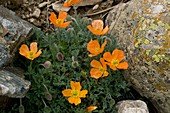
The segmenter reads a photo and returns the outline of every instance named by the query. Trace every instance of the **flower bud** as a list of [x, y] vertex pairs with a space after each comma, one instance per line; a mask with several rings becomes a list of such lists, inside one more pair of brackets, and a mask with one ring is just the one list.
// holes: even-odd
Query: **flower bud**
[[25, 109], [23, 105], [20, 105], [19, 108], [19, 113], [25, 113]]
[[58, 61], [63, 61], [64, 59], [64, 55], [60, 52], [58, 52], [56, 56]]
[[69, 28], [68, 27], [67, 32], [73, 32], [74, 30], [74, 28]]
[[49, 101], [53, 100], [52, 99], [52, 95], [48, 92], [45, 93], [45, 98]]
[[73, 61], [72, 63], [72, 67], [75, 68], [77, 68], [79, 65], [78, 61]]
[[44, 64], [40, 64], [45, 68], [50, 68], [51, 64], [51, 62], [50, 61], [46, 61]]
[[86, 108], [87, 112], [90, 112], [98, 108], [96, 107], [98, 106], [94, 106], [92, 105]]
[[106, 40], [108, 44], [112, 45], [112, 41], [111, 38], [107, 38], [109, 37], [105, 38], [105, 42]]

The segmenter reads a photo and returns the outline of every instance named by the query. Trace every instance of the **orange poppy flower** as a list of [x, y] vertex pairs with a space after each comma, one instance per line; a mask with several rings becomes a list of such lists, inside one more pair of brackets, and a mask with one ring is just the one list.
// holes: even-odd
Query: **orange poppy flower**
[[98, 108], [96, 107], [98, 106], [90, 106], [86, 108], [87, 112], [90, 112]]
[[103, 30], [103, 26], [104, 24], [102, 20], [95, 20], [92, 22], [92, 26], [90, 25], [87, 26], [87, 27], [93, 34], [98, 35], [103, 35], [107, 33], [109, 29], [108, 26], [108, 24]]
[[74, 4], [76, 4], [80, 2], [82, 0], [67, 0], [65, 1], [63, 6], [66, 7], [68, 7]]
[[91, 65], [93, 67], [90, 71], [91, 78], [92, 77], [97, 79], [101, 77], [108, 76], [109, 73], [106, 71], [107, 69], [106, 63], [105, 63], [103, 58], [100, 58], [100, 62], [96, 60], [92, 60]]
[[114, 70], [116, 70], [116, 68], [121, 69], [127, 69], [128, 67], [128, 63], [126, 62], [121, 62], [124, 58], [124, 52], [121, 50], [115, 49], [112, 53], [112, 54], [109, 52], [107, 52], [103, 54], [103, 58], [107, 61], [106, 64], [109, 65], [110, 68]]
[[41, 48], [38, 52], [37, 43], [36, 42], [32, 42], [30, 45], [30, 51], [27, 45], [26, 44], [22, 44], [19, 50], [19, 53], [23, 56], [24, 56], [28, 59], [33, 60], [39, 56], [40, 56], [41, 52], [42, 54]]
[[107, 43], [107, 41], [105, 41], [102, 45], [100, 49], [100, 45], [98, 41], [96, 40], [91, 40], [87, 45], [87, 50], [92, 54], [87, 55], [90, 57], [96, 56], [104, 51], [104, 48]]
[[70, 83], [71, 89], [66, 89], [62, 91], [63, 96], [68, 97], [70, 97], [68, 99], [69, 103], [77, 105], [81, 103], [81, 99], [79, 98], [85, 98], [87, 93], [89, 92], [86, 90], [84, 90], [80, 91], [82, 87], [80, 84], [80, 82], [76, 82], [72, 81]]
[[50, 21], [56, 26], [60, 28], [65, 28], [69, 25], [71, 21], [65, 22], [64, 22], [67, 16], [67, 13], [62, 11], [60, 13], [59, 11], [58, 19], [53, 11], [52, 13], [51, 11], [51, 14], [49, 18]]

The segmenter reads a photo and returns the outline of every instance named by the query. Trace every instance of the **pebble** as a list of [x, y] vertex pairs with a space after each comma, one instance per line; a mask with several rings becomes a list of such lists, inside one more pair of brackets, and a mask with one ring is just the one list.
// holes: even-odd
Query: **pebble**
[[45, 7], [45, 6], [50, 4], [52, 2], [45, 2], [41, 3], [37, 6], [40, 8]]
[[40, 16], [41, 10], [38, 8], [36, 8], [32, 15], [34, 17], [38, 18]]

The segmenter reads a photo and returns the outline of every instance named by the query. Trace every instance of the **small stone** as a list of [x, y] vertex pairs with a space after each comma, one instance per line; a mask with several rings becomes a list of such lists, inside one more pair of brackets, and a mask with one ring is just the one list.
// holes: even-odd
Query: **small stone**
[[39, 4], [38, 7], [40, 8], [45, 7], [45, 6], [50, 4], [52, 2], [43, 2]]
[[84, 6], [95, 5], [103, 1], [104, 0], [83, 0], [77, 4], [75, 5], [78, 6]]
[[30, 18], [29, 20], [32, 24], [35, 20], [34, 18]]
[[140, 100], [123, 100], [125, 101], [121, 101], [117, 103], [116, 108], [118, 109], [118, 113], [149, 113], [146, 103]]
[[99, 8], [99, 4], [97, 4], [91, 9], [95, 10]]
[[32, 15], [34, 17], [38, 18], [40, 16], [41, 10], [38, 8], [36, 8]]
[[68, 12], [69, 11], [71, 7], [63, 7], [63, 4], [61, 4], [53, 3], [52, 6], [53, 10], [55, 10], [57, 12], [63, 11]]

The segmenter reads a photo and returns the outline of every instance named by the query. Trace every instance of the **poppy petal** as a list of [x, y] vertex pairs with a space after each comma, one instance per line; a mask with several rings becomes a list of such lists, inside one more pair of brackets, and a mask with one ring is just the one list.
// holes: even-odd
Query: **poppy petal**
[[95, 54], [96, 53], [96, 49], [100, 49], [100, 45], [98, 41], [96, 40], [91, 40], [87, 45], [87, 50], [91, 53]]
[[108, 24], [103, 30], [101, 34], [103, 35], [107, 33], [109, 29], [108, 26]]
[[97, 56], [99, 53], [95, 54], [90, 54], [87, 56], [92, 57]]
[[107, 70], [107, 67], [105, 62], [103, 58], [100, 58], [100, 61], [104, 70]]
[[86, 27], [90, 30], [89, 31], [96, 35], [101, 35], [101, 31], [94, 30], [92, 26], [90, 25], [89, 25]]
[[76, 4], [80, 2], [82, 0], [72, 0], [71, 3], [72, 4]]
[[100, 33], [102, 31], [103, 27], [103, 21], [101, 20], [94, 20], [92, 23], [93, 30], [94, 29], [99, 29]]
[[119, 62], [123, 60], [124, 58], [124, 52], [121, 50], [115, 49], [112, 53], [112, 58], [119, 61]]
[[64, 7], [68, 7], [74, 4], [76, 4], [80, 2], [80, 0], [71, 0], [64, 2], [64, 6], [63, 4]]
[[81, 103], [81, 99], [78, 97], [76, 98], [74, 98], [74, 104], [77, 105]]
[[105, 71], [102, 77], [108, 76], [110, 74], [106, 71]]
[[69, 97], [68, 99], [69, 103], [73, 104], [75, 102], [75, 98], [73, 97]]
[[32, 42], [30, 45], [30, 51], [32, 51], [35, 55], [37, 51], [38, 51], [37, 44], [36, 42]]
[[71, 94], [72, 90], [70, 89], [66, 89], [62, 91], [63, 96], [70, 97], [68, 96], [72, 96], [72, 92]]
[[90, 106], [85, 109], [89, 112], [90, 112], [98, 108], [96, 107], [98, 106]]
[[92, 67], [98, 68], [102, 67], [101, 63], [100, 62], [96, 60], [92, 60], [90, 64]]
[[117, 70], [115, 69], [117, 68], [110, 63], [106, 63], [108, 62], [105, 63], [113, 70]]
[[112, 60], [112, 56], [110, 52], [105, 52], [103, 55], [104, 60], [108, 61], [106, 62], [111, 62]]
[[68, 99], [69, 103], [73, 104], [73, 102], [76, 106], [77, 105], [81, 103], [81, 99], [77, 97], [76, 98], [74, 97], [69, 97]]
[[102, 32], [97, 30], [93, 30], [92, 33], [96, 35], [100, 36]]
[[81, 88], [80, 82], [75, 82], [71, 81], [70, 83], [72, 90], [81, 90], [82, 86]]
[[27, 45], [26, 44], [22, 44], [19, 50], [19, 52], [21, 55], [26, 57], [27, 58], [28, 57], [29, 49]]
[[69, 22], [66, 22], [62, 24], [58, 24], [58, 27], [62, 28], [66, 28], [71, 22], [72, 21], [67, 21]]
[[57, 22], [55, 22], [57, 18], [55, 13], [53, 12], [51, 12], [49, 19], [53, 24], [55, 23]]
[[87, 93], [89, 92], [86, 90], [82, 90], [81, 92], [80, 90], [79, 97], [85, 98]]
[[90, 73], [91, 77], [97, 79], [101, 77], [103, 73], [98, 69], [94, 68], [93, 67], [90, 71]]
[[35, 58], [39, 57], [42, 52], [41, 49], [35, 54], [34, 58]]
[[99, 49], [99, 53], [102, 53], [104, 50], [104, 48], [107, 43], [107, 41], [105, 41], [102, 45], [100, 51]]
[[128, 67], [128, 63], [126, 62], [122, 62], [118, 64], [117, 67], [117, 68], [122, 69], [127, 69]]
[[87, 27], [89, 30], [90, 31], [93, 33], [93, 29], [91, 25], [88, 25]]
[[67, 13], [62, 11], [60, 11], [58, 17], [58, 19], [60, 19], [64, 21], [66, 19], [67, 15]]

